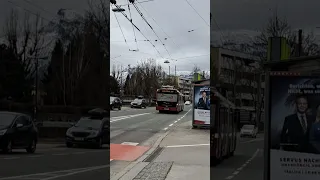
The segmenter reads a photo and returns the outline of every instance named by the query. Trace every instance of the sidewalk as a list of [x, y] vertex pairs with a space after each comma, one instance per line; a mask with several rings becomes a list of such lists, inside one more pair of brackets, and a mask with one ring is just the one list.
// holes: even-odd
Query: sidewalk
[[163, 139], [159, 146], [154, 152], [154, 153], [142, 162], [140, 162], [121, 178], [121, 180], [143, 180], [147, 179], [162, 180], [195, 180], [193, 179], [202, 180], [210, 179], [210, 145], [209, 147], [210, 139], [210, 130], [200, 129], [191, 129], [191, 122], [186, 122], [178, 126]]

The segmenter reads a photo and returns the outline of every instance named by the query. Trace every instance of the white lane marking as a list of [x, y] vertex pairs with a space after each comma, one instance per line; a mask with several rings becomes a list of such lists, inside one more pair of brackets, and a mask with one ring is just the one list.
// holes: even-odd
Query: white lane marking
[[21, 157], [9, 157], [5, 158], [2, 158], [6, 160], [19, 159]]
[[190, 145], [179, 145], [165, 146], [166, 148], [170, 148], [185, 147], [189, 147], [204, 146], [208, 146], [211, 144], [194, 144]]
[[184, 115], [175, 121], [173, 121], [175, 122], [169, 125], [169, 126], [164, 128], [163, 130], [166, 131], [169, 127], [174, 126], [172, 125], [176, 123], [185, 117], [191, 110], [190, 108]]
[[[6, 177], [0, 178], [0, 180], [4, 180], [19, 179], [24, 179], [36, 176], [51, 176], [53, 177], [51, 177], [39, 179], [40, 178], [35, 178], [33, 179], [44, 180], [49, 180], [58, 178], [73, 175], [79, 173], [81, 173], [95, 170], [99, 169], [108, 168], [110, 167], [109, 163], [108, 165], [97, 166], [82, 168], [70, 169], [68, 170], [56, 171], [41, 173], [32, 174], [26, 175], [14, 176], [10, 177]], [[60, 173], [58, 174], [64, 173], [68, 173], [66, 174], [60, 175], [56, 175], [56, 174]]]
[[76, 153], [71, 153], [74, 154], [85, 154], [87, 152], [74, 152]]
[[120, 144], [125, 145], [127, 145], [136, 146], [140, 143], [130, 142], [124, 142]]
[[226, 179], [231, 179], [233, 178], [241, 172], [242, 169], [243, 171], [243, 168], [247, 166], [250, 162], [252, 160], [257, 156], [260, 150], [258, 149], [257, 149], [250, 159], [246, 161], [247, 162], [242, 165], [242, 166], [232, 173], [232, 175], [225, 178]]
[[53, 154], [51, 155], [58, 156], [68, 155], [68, 153], [59, 153], [57, 154]]
[[226, 178], [224, 178], [228, 180], [233, 178], [235, 176], [229, 176]]
[[111, 118], [111, 119], [110, 123], [122, 120], [127, 119], [134, 117], [136, 117], [144, 115], [150, 114], [152, 113], [141, 113], [143, 114], [138, 114], [125, 116], [115, 117]]
[[26, 157], [32, 158], [43, 157], [45, 155], [36, 155], [32, 156], [28, 156]]

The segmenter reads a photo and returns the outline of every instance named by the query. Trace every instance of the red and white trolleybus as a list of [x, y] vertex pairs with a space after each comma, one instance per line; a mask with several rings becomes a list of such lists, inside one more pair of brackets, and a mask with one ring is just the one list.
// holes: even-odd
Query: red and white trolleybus
[[181, 93], [176, 89], [172, 86], [163, 86], [159, 89], [157, 89], [156, 100], [156, 111], [157, 109], [160, 113], [165, 112], [176, 112], [178, 113], [184, 110], [184, 97], [182, 93]]
[[211, 121], [210, 126], [211, 142], [211, 146], [210, 150], [211, 160], [210, 165], [215, 166], [224, 159], [233, 156], [234, 152], [236, 148], [237, 136], [237, 127], [238, 125], [237, 120], [238, 112], [236, 109], [234, 104], [224, 97], [212, 86], [210, 91], [211, 99], [211, 107], [210, 117]]

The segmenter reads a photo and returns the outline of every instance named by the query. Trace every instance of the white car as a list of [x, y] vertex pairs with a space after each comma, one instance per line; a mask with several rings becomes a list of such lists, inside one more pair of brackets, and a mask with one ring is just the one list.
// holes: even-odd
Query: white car
[[185, 104], [186, 105], [190, 105], [192, 103], [190, 101], [186, 101]]
[[241, 129], [240, 133], [240, 137], [249, 137], [256, 138], [258, 132], [258, 128], [256, 127], [254, 126], [256, 125], [244, 125]]

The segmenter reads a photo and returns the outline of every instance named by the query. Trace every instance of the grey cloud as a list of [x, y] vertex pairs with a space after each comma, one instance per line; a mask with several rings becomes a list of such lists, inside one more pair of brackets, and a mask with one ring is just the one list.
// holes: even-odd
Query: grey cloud
[[[209, 45], [210, 39], [210, 33], [209, 28], [203, 21], [184, 0], [160, 0], [145, 3], [141, 3], [142, 7], [138, 5], [139, 9], [143, 12], [144, 15], [164, 44], [173, 59], [177, 59], [177, 61], [171, 61], [170, 67], [177, 66], [177, 71], [191, 71], [194, 65], [197, 64], [202, 69], [209, 70], [209, 56], [186, 59], [180, 59], [185, 57], [202, 55], [210, 53]], [[142, 41], [138, 41], [138, 47], [140, 52], [129, 52], [127, 46], [124, 42], [120, 29], [118, 26], [114, 13], [112, 11], [111, 18], [111, 57], [122, 55], [121, 57], [114, 59], [115, 63], [130, 64], [134, 65], [139, 61], [147, 57], [152, 57], [157, 59], [157, 63], [161, 64], [164, 68], [168, 69], [168, 65], [163, 64], [163, 60], [150, 43]], [[133, 21], [141, 31], [156, 47], [159, 51], [162, 57], [169, 58], [168, 53], [162, 45], [160, 41], [156, 41], [157, 37], [142, 19], [133, 6], [130, 6]], [[130, 47], [130, 48], [135, 49], [134, 36], [131, 24], [120, 13], [116, 13], [121, 26]], [[209, 24], [209, 0], [188, 0]], [[136, 30], [137, 40], [142, 40], [146, 39]], [[126, 9], [125, 13], [129, 16], [131, 15], [126, 7], [122, 7]], [[119, 4], [125, 4], [126, 1], [119, 1]], [[145, 53], [153, 54], [148, 56]], [[188, 32], [188, 31], [193, 30], [195, 31]], [[147, 13], [143, 10], [146, 9]], [[152, 20], [155, 19], [156, 23]], [[174, 42], [170, 38], [171, 36]]]

